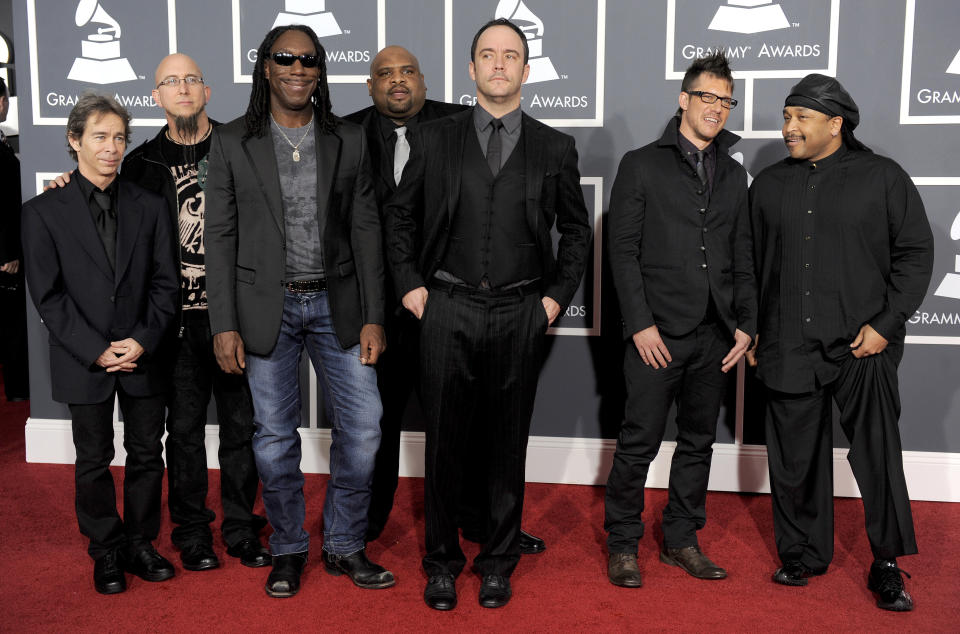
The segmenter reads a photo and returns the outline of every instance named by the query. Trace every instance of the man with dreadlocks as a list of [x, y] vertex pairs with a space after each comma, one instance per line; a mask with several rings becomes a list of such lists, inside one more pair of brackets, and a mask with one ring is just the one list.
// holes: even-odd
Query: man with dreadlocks
[[782, 134], [790, 156], [760, 172], [749, 190], [759, 294], [758, 346], [755, 357], [748, 355], [767, 391], [766, 433], [776, 542], [782, 565], [773, 575], [773, 582], [790, 586], [806, 586], [809, 577], [825, 573], [833, 555], [833, 484], [832, 413], [834, 401], [840, 410], [840, 424], [850, 444], [848, 459], [863, 498], [866, 531], [874, 556], [867, 587], [878, 595], [877, 606], [886, 610], [905, 611], [914, 607], [894, 558], [918, 552], [903, 467], [898, 421], [900, 412], [897, 369], [903, 353], [905, 322], [922, 302], [932, 273], [933, 238], [921, 199], [909, 176], [892, 160], [874, 154], [852, 135], [860, 117], [856, 103], [836, 79], [813, 73], [794, 86], [784, 104]]
[[273, 598], [296, 595], [309, 550], [309, 534], [304, 530], [305, 508], [301, 459], [299, 360], [304, 347], [315, 367], [333, 429], [330, 453], [330, 476], [323, 513], [323, 560], [328, 573], [349, 576], [358, 587], [383, 588], [394, 585], [394, 575], [367, 559], [364, 544], [372, 474], [380, 437], [381, 405], [374, 366], [385, 347], [383, 271], [380, 227], [363, 128], [332, 116], [322, 47], [311, 28], [298, 25], [273, 28], [259, 47], [247, 114], [213, 131], [207, 191], [206, 246], [209, 311], [217, 361], [227, 373], [247, 375], [253, 399], [255, 430], [253, 448], [263, 487], [264, 508], [274, 531], [269, 540], [274, 564], [264, 589]]

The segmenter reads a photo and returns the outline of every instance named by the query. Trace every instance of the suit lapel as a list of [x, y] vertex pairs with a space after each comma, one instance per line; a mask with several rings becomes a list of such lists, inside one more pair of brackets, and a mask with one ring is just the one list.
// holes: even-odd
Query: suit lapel
[[119, 284], [130, 263], [143, 218], [143, 214], [140, 204], [140, 196], [127, 184], [120, 181], [117, 202], [116, 270], [115, 284]]
[[67, 185], [59, 199], [61, 205], [60, 210], [64, 225], [72, 228], [78, 242], [108, 279], [114, 279], [114, 271], [108, 261], [102, 241], [91, 216], [88, 203], [84, 198], [80, 187], [74, 179]]
[[525, 202], [527, 221], [532, 231], [536, 232], [539, 202], [545, 169], [543, 162], [543, 148], [545, 141], [540, 138], [540, 124], [523, 113], [522, 118], [522, 134], [525, 162]]
[[317, 175], [316, 179], [317, 187], [317, 211], [326, 210], [327, 222], [330, 222], [331, 216], [339, 211], [328, 207], [334, 182], [334, 176], [338, 171], [340, 159], [342, 141], [339, 135], [335, 133], [327, 134], [322, 134], [315, 129], [315, 138]]
[[448, 206], [448, 218], [451, 220], [458, 205], [461, 181], [462, 163], [467, 134], [474, 130], [472, 108], [460, 123], [454, 120], [446, 122], [447, 150], [450, 167], [448, 171], [448, 192], [447, 196]]
[[366, 120], [366, 132], [370, 154], [371, 166], [388, 191], [393, 192], [396, 188], [396, 184], [393, 178], [393, 157], [389, 156], [380, 127], [380, 116], [374, 108]]
[[269, 211], [274, 219], [281, 236], [285, 234], [282, 206], [282, 196], [278, 168], [274, 151], [272, 135], [268, 132], [261, 136], [245, 138], [241, 142], [241, 146], [261, 189], [264, 193]]

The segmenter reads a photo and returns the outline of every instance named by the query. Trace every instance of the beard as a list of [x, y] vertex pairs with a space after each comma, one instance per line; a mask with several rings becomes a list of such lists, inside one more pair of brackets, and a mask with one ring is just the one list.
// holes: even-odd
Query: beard
[[181, 141], [186, 141], [189, 139], [196, 139], [199, 132], [199, 116], [203, 111], [203, 107], [196, 112], [189, 115], [176, 115], [174, 118], [174, 123]]

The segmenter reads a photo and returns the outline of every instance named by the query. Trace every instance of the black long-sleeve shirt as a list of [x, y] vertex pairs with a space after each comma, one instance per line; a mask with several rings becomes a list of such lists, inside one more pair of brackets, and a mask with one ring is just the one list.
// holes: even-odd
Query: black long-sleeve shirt
[[817, 163], [787, 159], [766, 169], [757, 176], [749, 192], [759, 298], [758, 378], [770, 388], [789, 393], [809, 392], [834, 380], [860, 328], [867, 323], [891, 343], [903, 343], [906, 322], [925, 297], [933, 266], [933, 238], [920, 195], [907, 174], [892, 160], [867, 152], [841, 149]]

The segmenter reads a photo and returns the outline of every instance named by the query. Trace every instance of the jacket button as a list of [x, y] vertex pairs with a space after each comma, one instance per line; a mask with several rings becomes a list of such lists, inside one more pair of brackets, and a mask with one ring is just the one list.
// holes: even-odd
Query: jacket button
[[705, 192], [704, 191], [703, 189], [700, 189], [696, 190], [696, 192], [697, 195], [701, 195]]
[[115, 302], [115, 296], [111, 295], [110, 298], [109, 297], [111, 303]]
[[707, 263], [706, 265], [705, 263], [700, 265], [702, 269], [707, 269]]

